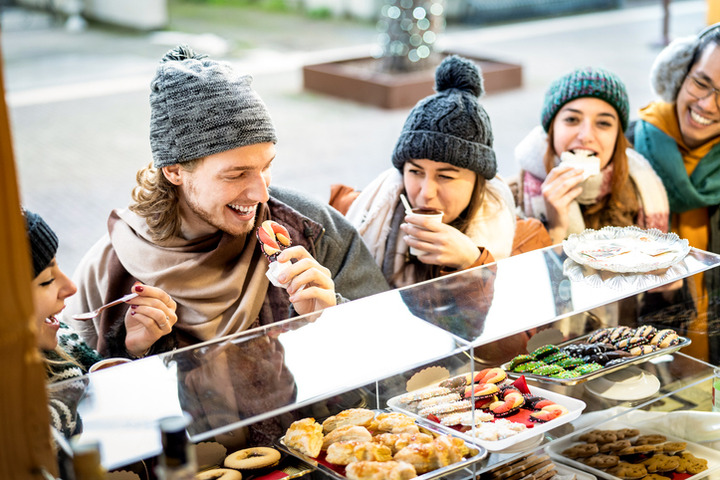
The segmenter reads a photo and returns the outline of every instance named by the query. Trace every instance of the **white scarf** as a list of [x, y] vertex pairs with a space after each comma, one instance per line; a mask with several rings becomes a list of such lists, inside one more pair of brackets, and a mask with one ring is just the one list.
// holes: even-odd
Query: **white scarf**
[[[399, 196], [404, 190], [402, 175], [397, 169], [391, 168], [382, 173], [363, 190], [349, 208], [346, 217], [360, 233], [378, 265], [383, 266], [387, 240], [389, 236], [393, 213], [399, 201]], [[510, 257], [515, 229], [514, 201], [510, 189], [500, 178], [496, 177], [486, 183], [486, 195], [477, 215], [472, 219], [465, 234], [474, 241], [477, 246], [487, 248], [496, 260]], [[409, 248], [403, 239], [403, 235], [398, 235], [395, 252], [406, 252]], [[394, 262], [396, 272], [402, 269], [404, 261], [404, 255], [398, 255]], [[407, 281], [412, 283], [412, 279], [406, 279], [403, 284]]]

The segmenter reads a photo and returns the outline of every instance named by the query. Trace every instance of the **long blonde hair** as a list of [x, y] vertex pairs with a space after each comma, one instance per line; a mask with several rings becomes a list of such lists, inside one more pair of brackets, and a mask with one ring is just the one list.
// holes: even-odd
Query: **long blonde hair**
[[[154, 168], [152, 163], [137, 172], [136, 179], [137, 185], [132, 192], [132, 198], [135, 203], [129, 206], [130, 210], [145, 219], [150, 230], [151, 238], [157, 242], [166, 240], [180, 233], [181, 223], [178, 187], [170, 182], [160, 169]], [[193, 171], [202, 159], [197, 159], [181, 163], [180, 167], [187, 171]]]

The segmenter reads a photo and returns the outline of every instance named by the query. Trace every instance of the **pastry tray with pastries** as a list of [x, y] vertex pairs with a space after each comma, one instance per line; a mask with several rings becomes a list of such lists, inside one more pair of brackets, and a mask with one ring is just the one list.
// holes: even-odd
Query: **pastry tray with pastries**
[[593, 429], [564, 437], [546, 446], [546, 452], [555, 460], [588, 472], [599, 478], [614, 480], [620, 479], [627, 480], [637, 479], [660, 480], [693, 480], [703, 478], [717, 478], [710, 475], [720, 470], [720, 453], [716, 450], [640, 425], [631, 425], [616, 420], [599, 425]]
[[310, 464], [331, 477], [343, 480], [378, 480], [386, 478], [399, 480], [417, 478], [424, 480], [441, 477], [446, 478], [459, 471], [463, 477], [469, 473], [465, 468], [486, 457], [487, 449], [431, 426], [418, 423], [415, 418], [399, 412], [354, 408], [342, 411], [321, 421], [309, 417], [293, 422], [277, 443], [278, 448]]
[[455, 433], [464, 439], [478, 444], [493, 452], [507, 451], [528, 447], [529, 443], [538, 444], [542, 442], [545, 432], [578, 418], [587, 405], [583, 401], [534, 386], [528, 386], [523, 376], [513, 381], [509, 379], [505, 370], [499, 367], [492, 367], [477, 372], [457, 375], [425, 387], [396, 396], [388, 400], [388, 406], [392, 409], [438, 424], [441, 429]]
[[585, 382], [625, 368], [629, 366], [645, 362], [658, 356], [671, 354], [691, 344], [691, 340], [678, 334], [672, 329], [659, 329], [649, 324], [636, 328], [622, 326], [599, 329], [589, 334], [558, 345], [544, 345], [527, 354], [518, 355], [502, 366], [510, 376], [517, 377], [522, 375], [529, 379], [569, 386]]

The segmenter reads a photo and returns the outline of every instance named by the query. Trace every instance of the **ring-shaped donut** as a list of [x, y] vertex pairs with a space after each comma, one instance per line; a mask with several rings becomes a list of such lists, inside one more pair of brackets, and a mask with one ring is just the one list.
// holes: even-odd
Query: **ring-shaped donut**
[[242, 480], [242, 475], [239, 471], [227, 468], [216, 468], [199, 473], [195, 475], [194, 480]]
[[224, 466], [238, 470], [255, 469], [271, 466], [279, 462], [281, 456], [279, 451], [273, 448], [267, 447], [254, 447], [240, 450], [233, 453], [227, 456], [224, 462]]

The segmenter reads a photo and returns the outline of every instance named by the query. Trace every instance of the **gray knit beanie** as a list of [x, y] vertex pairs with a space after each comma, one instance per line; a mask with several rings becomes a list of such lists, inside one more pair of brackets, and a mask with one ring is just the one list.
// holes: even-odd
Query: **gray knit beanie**
[[24, 209], [23, 213], [26, 223], [26, 228], [31, 249], [34, 273], [34, 277], [37, 277], [50, 263], [56, 255], [59, 243], [58, 238], [54, 232], [39, 215]]
[[405, 162], [412, 159], [428, 159], [472, 170], [487, 179], [491, 179], [496, 175], [497, 167], [490, 118], [477, 100], [484, 92], [482, 75], [476, 65], [468, 60], [454, 55], [445, 58], [437, 68], [435, 89], [437, 93], [422, 100], [412, 109], [406, 121], [393, 153], [392, 164], [401, 171]]
[[275, 130], [267, 109], [258, 95], [251, 87], [251, 76], [238, 74], [230, 64], [209, 59], [206, 55], [198, 54], [183, 44], [172, 50], [163, 57], [151, 85], [150, 103], [151, 109], [150, 139], [155, 168], [193, 160], [239, 147], [260, 143], [277, 141]]

